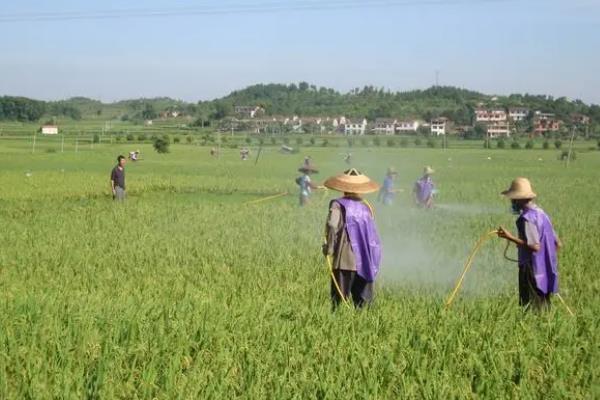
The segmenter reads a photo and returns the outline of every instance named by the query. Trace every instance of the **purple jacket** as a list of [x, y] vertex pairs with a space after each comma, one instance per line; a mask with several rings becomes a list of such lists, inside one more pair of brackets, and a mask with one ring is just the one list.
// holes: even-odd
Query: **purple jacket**
[[[538, 290], [545, 294], [554, 293], [558, 292], [558, 263], [556, 242], [557, 238], [550, 219], [546, 213], [541, 208], [535, 207], [531, 207], [524, 210], [519, 218], [532, 224], [537, 228], [540, 239], [540, 250], [536, 252], [531, 251], [527, 249], [519, 248], [519, 265], [522, 269], [525, 266], [531, 265]], [[516, 225], [519, 226], [519, 220]]]
[[373, 282], [379, 270], [381, 259], [381, 245], [379, 236], [376, 229], [373, 216], [370, 207], [362, 201], [344, 197], [332, 201], [337, 202], [342, 207], [345, 220], [345, 228], [347, 232], [356, 261], [357, 274], [368, 282]]
[[419, 202], [423, 204], [427, 202], [432, 195], [433, 194], [434, 184], [431, 177], [425, 177], [425, 176], [416, 181], [415, 186], [415, 191], [416, 197]]

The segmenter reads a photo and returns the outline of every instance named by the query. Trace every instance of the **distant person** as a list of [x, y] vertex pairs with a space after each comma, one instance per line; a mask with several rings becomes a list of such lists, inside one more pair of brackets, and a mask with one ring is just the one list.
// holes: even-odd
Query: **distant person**
[[352, 301], [355, 307], [359, 308], [372, 301], [374, 292], [374, 282], [379, 270], [381, 258], [381, 248], [380, 239], [375, 224], [372, 208], [360, 195], [374, 192], [379, 189], [379, 185], [353, 168], [337, 176], [327, 179], [324, 186], [343, 193], [343, 197], [334, 200], [330, 203], [328, 216], [326, 224], [326, 242], [323, 247], [323, 253], [329, 259], [332, 270], [331, 293], [332, 304], [334, 309], [338, 306], [341, 301]]
[[124, 200], [126, 196], [125, 177], [125, 172], [124, 167], [126, 163], [126, 158], [122, 155], [117, 156], [117, 165], [112, 169], [111, 174], [111, 186], [113, 197], [113, 199], [120, 201]]
[[498, 230], [498, 236], [516, 244], [518, 249], [519, 283], [519, 301], [521, 306], [527, 307], [531, 306], [536, 310], [547, 309], [550, 305], [550, 295], [558, 292], [558, 259], [557, 254], [562, 245], [547, 214], [535, 204], [534, 199], [538, 196], [533, 191], [530, 181], [525, 178], [516, 178], [511, 184], [510, 188], [501, 193], [511, 200], [511, 206], [514, 213], [519, 215], [516, 224], [518, 235], [514, 235], [501, 226]]
[[395, 195], [399, 191], [396, 189], [394, 189], [394, 182], [396, 178], [397, 174], [396, 170], [392, 167], [389, 167], [385, 176], [383, 184], [379, 192], [378, 199], [382, 204], [387, 205], [392, 205]]
[[309, 199], [312, 193], [312, 190], [323, 188], [320, 186], [314, 185], [309, 175], [318, 173], [318, 170], [312, 165], [307, 166], [303, 165], [297, 170], [303, 174], [300, 177], [296, 178], [296, 183], [299, 187], [300, 191], [299, 196], [299, 202], [300, 206], [304, 206], [309, 203]]
[[218, 150], [214, 147], [212, 147], [210, 151], [210, 155], [214, 157], [218, 155]]
[[433, 181], [432, 176], [435, 172], [429, 165], [424, 168], [423, 176], [415, 182], [414, 186], [413, 191], [415, 202], [418, 206], [425, 208], [433, 208], [433, 200], [435, 192], [435, 185]]
[[308, 167], [310, 166], [312, 162], [312, 158], [309, 156], [305, 156], [304, 161], [303, 167], [304, 165], [304, 167]]
[[240, 150], [240, 156], [242, 161], [244, 161], [248, 160], [249, 156], [249, 152], [250, 153], [248, 148], [245, 147]]
[[133, 151], [129, 152], [129, 159], [132, 161], [138, 161], [140, 152], [138, 151], [140, 150], [135, 150], [137, 151]]
[[344, 156], [344, 162], [345, 160], [346, 164], [349, 164], [349, 166], [352, 162], [352, 157], [353, 157], [352, 153], [346, 153], [345, 158]]

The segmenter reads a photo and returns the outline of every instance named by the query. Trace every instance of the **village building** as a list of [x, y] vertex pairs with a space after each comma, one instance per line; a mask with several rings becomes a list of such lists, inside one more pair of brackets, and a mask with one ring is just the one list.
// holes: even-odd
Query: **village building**
[[513, 121], [517, 122], [519, 121], [523, 121], [527, 119], [529, 115], [529, 109], [522, 107], [515, 107], [509, 109], [509, 118]]
[[265, 115], [265, 111], [263, 107], [257, 106], [235, 106], [234, 108], [234, 112], [239, 116], [243, 118], [254, 118]]
[[500, 108], [489, 109], [481, 108], [477, 108], [475, 111], [476, 122], [488, 122], [507, 121], [507, 114], [505, 110]]
[[576, 113], [571, 115], [571, 120], [573, 124], [578, 125], [588, 125], [590, 122], [590, 117], [582, 114]]
[[395, 119], [385, 118], [378, 118], [374, 123], [371, 132], [375, 134], [386, 135], [394, 135], [397, 122]]
[[430, 125], [430, 131], [432, 135], [438, 136], [442, 135], [446, 135], [447, 132], [449, 127], [449, 120], [444, 117], [443, 117], [431, 120]]
[[400, 120], [402, 121], [397, 121], [395, 128], [395, 133], [397, 134], [410, 133], [416, 133], [420, 125], [420, 122], [416, 120]]
[[492, 138], [505, 137], [505, 138], [510, 137], [511, 132], [510, 129], [510, 123], [507, 121], [499, 121], [497, 122], [493, 122], [487, 125], [487, 133], [488, 137]]
[[551, 119], [538, 119], [534, 121], [533, 133], [537, 136], [539, 136], [549, 132], [559, 132], [562, 125], [562, 121], [553, 118]]
[[366, 131], [367, 125], [367, 121], [364, 117], [363, 119], [358, 118], [350, 120], [344, 119], [345, 124], [344, 125], [344, 135], [364, 135]]
[[58, 126], [54, 125], [43, 125], [41, 128], [41, 133], [45, 135], [54, 135], [58, 134], [59, 130], [58, 131]]

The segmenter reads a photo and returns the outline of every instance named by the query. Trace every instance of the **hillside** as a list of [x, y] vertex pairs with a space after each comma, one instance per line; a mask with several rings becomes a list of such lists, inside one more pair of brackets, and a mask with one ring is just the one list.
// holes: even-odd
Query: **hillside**
[[559, 119], [569, 120], [570, 114], [577, 113], [589, 116], [596, 125], [600, 122], [600, 106], [586, 104], [578, 100], [571, 101], [563, 97], [557, 98], [541, 95], [517, 94], [496, 97], [456, 87], [432, 87], [427, 89], [402, 92], [392, 92], [371, 86], [354, 89], [347, 93], [341, 93], [333, 89], [314, 86], [302, 81], [298, 84], [259, 84], [235, 91], [222, 98], [195, 104], [164, 97], [158, 98], [125, 100], [108, 104], [84, 97], [77, 97], [61, 101], [47, 102], [15, 97], [0, 97], [0, 120], [33, 121], [54, 117], [107, 120], [114, 119], [142, 120], [156, 118], [162, 112], [176, 110], [204, 120], [219, 119], [234, 115], [234, 107], [242, 105], [249, 106], [262, 105], [268, 115], [329, 116], [365, 117], [370, 120], [383, 117], [429, 119], [440, 116], [448, 117], [458, 124], [472, 124], [473, 109], [479, 105], [503, 107], [523, 106], [529, 109], [555, 113]]

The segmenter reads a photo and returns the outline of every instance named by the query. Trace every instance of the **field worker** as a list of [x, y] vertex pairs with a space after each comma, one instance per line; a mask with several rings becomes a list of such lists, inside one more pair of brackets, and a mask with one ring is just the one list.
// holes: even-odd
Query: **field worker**
[[344, 162], [345, 160], [346, 164], [351, 164], [352, 162], [352, 153], [346, 153], [345, 157], [344, 158]]
[[379, 192], [378, 199], [381, 202], [385, 205], [392, 205], [394, 197], [398, 190], [394, 189], [394, 182], [397, 175], [396, 171], [393, 167], [389, 167], [385, 176], [383, 184]]
[[304, 161], [304, 162], [303, 166], [306, 167], [310, 167], [312, 160], [313, 159], [309, 156], [305, 156]]
[[125, 199], [126, 194], [125, 189], [125, 172], [124, 167], [126, 162], [126, 158], [122, 155], [117, 156], [117, 165], [112, 169], [111, 174], [111, 186], [113, 197], [113, 199], [121, 201]]
[[516, 178], [511, 184], [510, 188], [501, 193], [510, 199], [513, 212], [519, 215], [516, 224], [518, 236], [513, 235], [501, 226], [498, 230], [498, 236], [516, 244], [518, 249], [519, 283], [519, 293], [520, 305], [527, 307], [531, 305], [537, 310], [548, 308], [550, 304], [550, 294], [558, 292], [558, 264], [557, 253], [562, 245], [555, 232], [550, 219], [544, 211], [533, 202], [536, 196], [528, 179], [524, 178]]
[[304, 165], [297, 170], [303, 174], [296, 179], [296, 183], [300, 188], [299, 201], [300, 206], [304, 206], [308, 204], [310, 196], [313, 190], [322, 188], [313, 184], [310, 175], [318, 173], [318, 170], [314, 166], [310, 165], [306, 166]]
[[360, 195], [375, 192], [379, 189], [379, 185], [353, 168], [340, 175], [327, 179], [325, 187], [344, 193], [343, 197], [333, 200], [330, 204], [326, 227], [326, 242], [323, 248], [323, 253], [331, 262], [332, 273], [331, 296], [334, 309], [339, 305], [340, 301], [352, 300], [355, 307], [360, 307], [371, 302], [373, 297], [373, 285], [379, 269], [381, 257], [381, 248], [379, 236], [375, 224], [372, 208]]
[[416, 204], [419, 206], [426, 208], [433, 208], [433, 198], [435, 191], [435, 186], [432, 177], [435, 171], [429, 166], [426, 166], [424, 169], [423, 176], [415, 182], [413, 192]]

